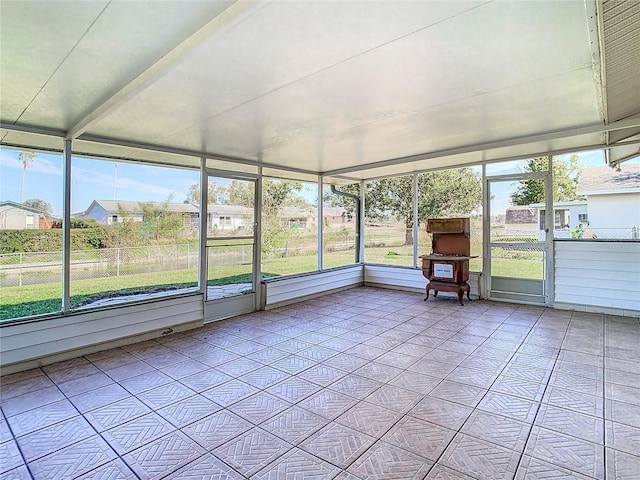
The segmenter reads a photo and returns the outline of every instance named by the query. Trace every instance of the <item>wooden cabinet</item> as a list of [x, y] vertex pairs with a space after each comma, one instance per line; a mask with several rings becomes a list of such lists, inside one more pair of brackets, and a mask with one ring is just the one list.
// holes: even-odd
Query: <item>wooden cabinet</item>
[[470, 301], [469, 292], [470, 288], [467, 282], [469, 278], [470, 241], [470, 223], [469, 218], [450, 218], [428, 219], [427, 224], [427, 232], [432, 235], [432, 253], [420, 256], [422, 260], [422, 273], [429, 281], [425, 289], [426, 293], [425, 302], [429, 297], [429, 291], [434, 289], [434, 297], [440, 291], [455, 292], [458, 296], [459, 304], [463, 305], [462, 298], [465, 291]]

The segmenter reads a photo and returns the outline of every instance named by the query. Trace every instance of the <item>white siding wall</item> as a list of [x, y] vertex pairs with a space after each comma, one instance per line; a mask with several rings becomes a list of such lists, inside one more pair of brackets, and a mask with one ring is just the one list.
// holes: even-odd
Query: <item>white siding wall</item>
[[0, 363], [3, 375], [33, 367], [67, 359], [108, 348], [161, 336], [163, 331], [169, 328], [176, 331], [197, 327], [203, 325], [203, 303], [202, 294], [181, 297], [70, 315], [57, 317], [40, 321], [18, 323], [0, 326], [0, 337], [2, 344], [0, 355]]
[[578, 218], [579, 214], [587, 214], [588, 210], [587, 205], [580, 205], [576, 206], [570, 207], [570, 228], [576, 228], [580, 222]]
[[[422, 270], [413, 268], [392, 266], [376, 265], [365, 265], [364, 270], [364, 285], [386, 287], [414, 291], [421, 291], [424, 295], [427, 279], [422, 275]], [[479, 280], [481, 276], [477, 273], [471, 271], [468, 283], [471, 289], [470, 294], [476, 296], [480, 296]], [[438, 295], [449, 295], [444, 292]]]
[[630, 228], [634, 226], [640, 226], [640, 194], [626, 194], [624, 195], [592, 195], [588, 197], [588, 206], [589, 226], [593, 229], [608, 228], [615, 229], [629, 229], [626, 237], [618, 237], [621, 238], [631, 238]]
[[574, 241], [555, 241], [554, 246], [555, 275], [554, 276], [555, 288], [554, 307], [631, 316], [640, 316], [640, 242]]
[[263, 302], [266, 309], [298, 301], [304, 298], [336, 290], [363, 285], [363, 268], [361, 264], [348, 267], [342, 267], [325, 271], [299, 275], [278, 279], [268, 279], [263, 282]]

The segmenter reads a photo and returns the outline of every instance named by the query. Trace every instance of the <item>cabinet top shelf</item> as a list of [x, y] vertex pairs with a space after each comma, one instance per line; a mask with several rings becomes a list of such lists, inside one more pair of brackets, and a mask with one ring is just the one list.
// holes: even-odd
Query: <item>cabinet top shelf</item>
[[477, 256], [452, 255], [437, 254], [427, 254], [419, 256], [419, 258], [427, 260], [434, 260], [455, 261], [459, 261], [468, 260], [472, 258], [477, 258]]

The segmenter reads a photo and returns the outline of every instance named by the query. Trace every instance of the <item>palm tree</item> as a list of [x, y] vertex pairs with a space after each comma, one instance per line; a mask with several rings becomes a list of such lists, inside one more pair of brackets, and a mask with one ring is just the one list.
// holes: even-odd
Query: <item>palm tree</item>
[[30, 162], [34, 162], [36, 154], [31, 151], [20, 151], [18, 154], [18, 158], [22, 161], [23, 165], [23, 172], [21, 185], [20, 196], [20, 203], [24, 202], [23, 201], [24, 181], [25, 183], [26, 170], [29, 166]]

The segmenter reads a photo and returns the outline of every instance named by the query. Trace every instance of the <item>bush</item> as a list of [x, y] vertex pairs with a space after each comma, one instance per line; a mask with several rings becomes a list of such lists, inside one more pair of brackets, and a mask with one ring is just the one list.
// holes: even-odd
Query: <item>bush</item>
[[[6, 254], [24, 252], [44, 252], [53, 251], [58, 252], [62, 250], [62, 230], [58, 229], [41, 229], [36, 230], [4, 230], [0, 231], [0, 253]], [[105, 248], [105, 233], [103, 228], [81, 228], [77, 229], [72, 229], [70, 241], [72, 250], [79, 250]]]

